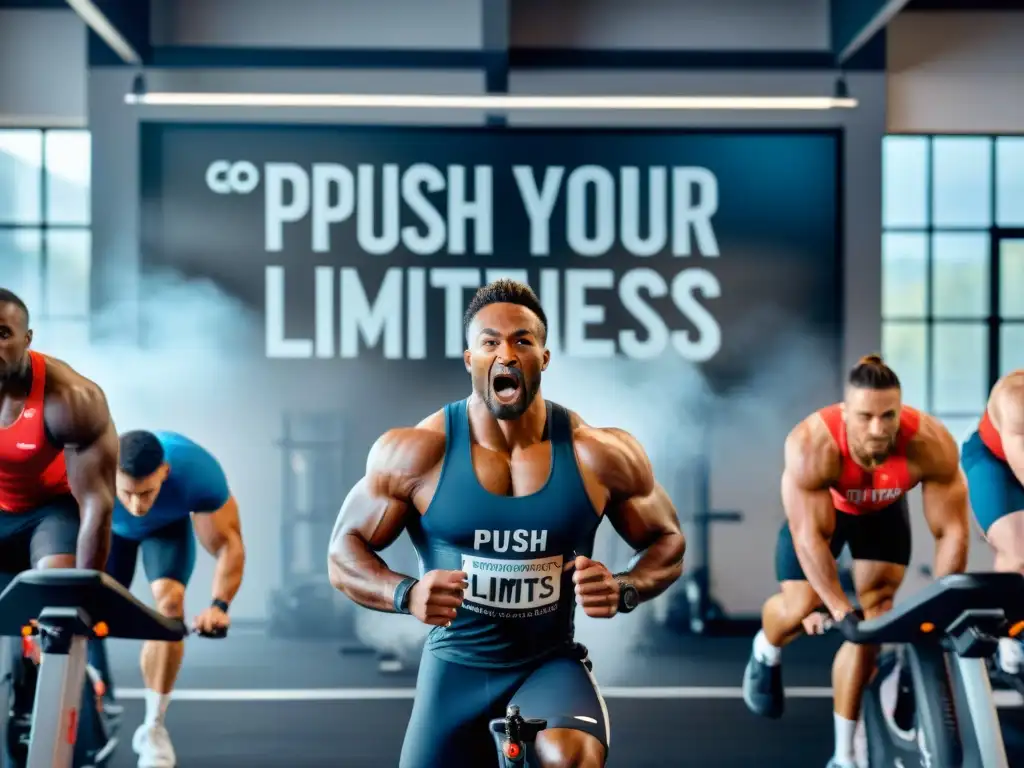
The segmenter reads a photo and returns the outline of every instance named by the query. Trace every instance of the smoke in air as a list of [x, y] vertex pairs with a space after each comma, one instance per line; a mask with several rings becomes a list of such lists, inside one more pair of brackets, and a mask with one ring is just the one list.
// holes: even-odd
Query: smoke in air
[[[261, 499], [280, 499], [277, 472], [253, 471], [253, 467], [278, 467], [280, 458], [274, 443], [279, 436], [280, 424], [251, 417], [266, 408], [266, 390], [252, 385], [267, 378], [263, 371], [256, 377], [257, 360], [246, 360], [236, 351], [252, 349], [252, 338], [262, 333], [261, 323], [255, 316], [208, 281], [187, 281], [169, 273], [144, 278], [139, 290], [146, 300], [138, 304], [129, 298], [110, 305], [94, 316], [92, 343], [62, 326], [35, 322], [33, 348], [63, 360], [104, 389], [118, 432], [134, 429], [164, 429], [182, 433], [208, 448], [222, 463], [243, 513], [243, 525], [250, 561], [265, 564], [259, 569], [249, 568], [233, 614], [242, 616], [264, 613], [267, 593], [276, 580], [279, 555], [270, 536], [260, 535], [253, 518], [265, 514]], [[186, 610], [189, 616], [206, 606], [208, 597], [206, 589], [188, 590]], [[193, 581], [207, 584], [212, 577], [213, 558], [199, 556]], [[149, 599], [141, 579], [136, 579], [134, 593]], [[119, 294], [130, 298], [134, 292], [125, 289]]]
[[[259, 346], [263, 329], [259, 318], [210, 283], [161, 275], [144, 281], [142, 310], [131, 300], [104, 310], [94, 321], [95, 339], [88, 345], [55, 327], [37, 326], [35, 348], [65, 360], [104, 388], [119, 432], [134, 428], [171, 429], [186, 434], [214, 451], [229, 477], [245, 479], [232, 485], [241, 506], [256, 520], [276, 526], [280, 511], [268, 512], [266, 499], [281, 499], [278, 408], [268, 409], [267, 392], [289, 392], [288, 370], [271, 374], [261, 359], [241, 353]], [[659, 480], [672, 496], [688, 534], [693, 530], [686, 520], [695, 509], [693, 464], [705, 449], [704, 425], [711, 416], [710, 448], [715, 468], [711, 503], [733, 509], [736, 477], [721, 469], [724, 464], [742, 469], [742, 487], [771, 489], [763, 509], [743, 509], [748, 516], [770, 517], [769, 528], [777, 527], [782, 512], [775, 497], [784, 435], [801, 417], [835, 397], [837, 382], [830, 366], [822, 365], [823, 343], [792, 328], [777, 333], [774, 347], [762, 350], [766, 363], [741, 391], [714, 394], [697, 367], [673, 358], [649, 361], [564, 359], [555, 354], [544, 378], [543, 395], [576, 411], [591, 425], [620, 427], [633, 433], [645, 447]], [[629, 680], [630, 657], [641, 649], [646, 632], [663, 622], [676, 596], [673, 590], [635, 613], [606, 622], [577, 614], [577, 636], [590, 650], [598, 678], [607, 685]], [[275, 528], [246, 536], [250, 561], [261, 566], [248, 572], [235, 614], [265, 615], [267, 594], [279, 584], [280, 553]], [[414, 657], [429, 629], [406, 617], [356, 610], [357, 637], [372, 648]], [[735, 557], [771, 556], [765, 544], [765, 527], [747, 524], [717, 535], [716, 558], [736, 546]], [[625, 569], [633, 553], [606, 522], [599, 528], [594, 556], [614, 571]], [[417, 564], [406, 536], [384, 554], [397, 570], [417, 572]], [[331, 401], [333, 383], [328, 377], [303, 382], [310, 400]], [[212, 558], [199, 558], [195, 580], [208, 580], [212, 575]], [[205, 606], [203, 590], [190, 590], [188, 610], [191, 614]], [[122, 331], [142, 326], [144, 343]], [[325, 543], [306, 554], [321, 563]], [[730, 586], [724, 578], [716, 587], [726, 597]], [[346, 598], [338, 594], [338, 607], [351, 610]], [[688, 562], [699, 555], [690, 548]], [[272, 418], [258, 418], [270, 409]], [[716, 576], [728, 570], [715, 567]]]

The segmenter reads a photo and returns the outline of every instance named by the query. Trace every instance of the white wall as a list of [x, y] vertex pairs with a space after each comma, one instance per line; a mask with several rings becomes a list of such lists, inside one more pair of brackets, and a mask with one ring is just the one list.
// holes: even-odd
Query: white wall
[[901, 14], [890, 26], [888, 41], [888, 130], [894, 133], [1024, 133], [1024, 13], [913, 13]]
[[35, 127], [80, 127], [84, 125], [86, 112], [86, 29], [84, 23], [71, 10], [57, 9], [46, 10], [9, 9], [0, 11], [0, 125], [21, 125]]
[[717, 0], [602, 0], [513, 0], [511, 19], [511, 41], [516, 46], [606, 49], [775, 50], [827, 50], [830, 46], [829, 5], [827, 0]]

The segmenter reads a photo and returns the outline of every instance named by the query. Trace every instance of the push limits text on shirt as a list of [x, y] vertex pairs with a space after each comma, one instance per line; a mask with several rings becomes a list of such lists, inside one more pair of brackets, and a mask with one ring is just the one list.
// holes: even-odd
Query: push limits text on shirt
[[549, 319], [549, 346], [557, 356], [649, 360], [668, 355], [699, 365], [712, 378], [741, 376], [777, 323], [798, 323], [819, 337], [838, 339], [840, 334], [839, 135], [831, 132], [710, 132], [149, 124], [143, 126], [144, 267], [170, 268], [188, 277], [206, 277], [262, 315], [265, 327], [263, 356], [280, 360], [400, 362], [460, 358], [465, 346], [461, 318], [473, 289], [499, 276], [526, 281], [537, 291]]

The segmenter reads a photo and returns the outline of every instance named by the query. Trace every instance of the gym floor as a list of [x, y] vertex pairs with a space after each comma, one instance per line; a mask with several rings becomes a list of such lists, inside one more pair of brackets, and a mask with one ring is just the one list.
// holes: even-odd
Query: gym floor
[[[380, 674], [371, 655], [341, 656], [336, 642], [274, 639], [257, 632], [235, 631], [227, 641], [190, 641], [168, 723], [182, 768], [222, 768], [226, 765], [274, 768], [283, 766], [372, 768], [395, 767], [412, 700], [415, 671]], [[606, 696], [612, 724], [613, 746], [608, 765], [614, 768], [663, 768], [667, 766], [763, 766], [783, 768], [822, 768], [832, 752], [832, 719], [829, 699], [829, 663], [838, 641], [829, 637], [799, 640], [786, 653], [787, 713], [779, 722], [752, 717], [742, 702], [738, 688], [750, 645], [749, 638], [674, 639], [671, 652], [641, 656], [627, 679], [602, 679], [600, 668], [595, 669]], [[113, 768], [129, 768], [136, 764], [128, 742], [143, 713], [137, 644], [120, 641], [110, 644], [111, 663], [126, 712], [122, 742], [112, 763]], [[1024, 763], [1024, 708], [1017, 694], [997, 693], [1011, 765]]]

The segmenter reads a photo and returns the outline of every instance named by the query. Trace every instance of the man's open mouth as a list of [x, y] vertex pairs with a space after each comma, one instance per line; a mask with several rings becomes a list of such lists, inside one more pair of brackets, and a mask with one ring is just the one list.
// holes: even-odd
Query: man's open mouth
[[492, 378], [492, 390], [497, 401], [503, 404], [510, 404], [516, 402], [519, 398], [521, 386], [521, 381], [520, 377], [510, 374], [498, 374]]

